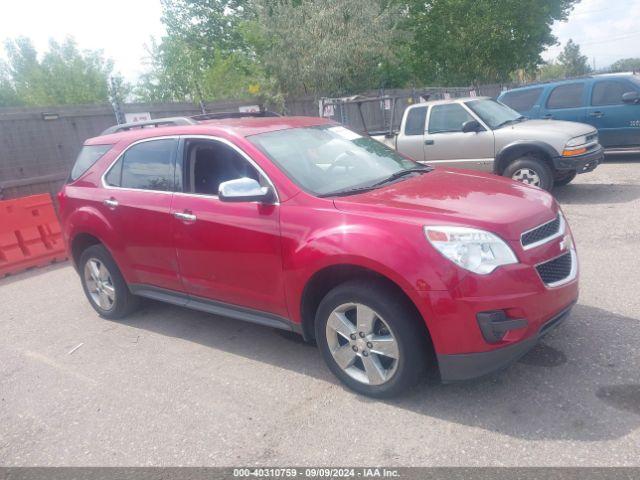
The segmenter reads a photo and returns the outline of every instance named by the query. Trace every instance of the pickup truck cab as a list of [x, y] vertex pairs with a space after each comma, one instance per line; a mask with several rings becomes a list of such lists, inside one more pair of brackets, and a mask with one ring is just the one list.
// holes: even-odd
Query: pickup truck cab
[[503, 92], [497, 99], [528, 118], [564, 120], [587, 123], [598, 130], [600, 141], [607, 153], [620, 153], [631, 152], [636, 153], [640, 151], [640, 74], [626, 74], [597, 75], [542, 84], [536, 84]]
[[475, 97], [425, 102], [410, 106], [405, 110], [399, 133], [394, 136], [379, 136], [373, 137], [417, 161], [435, 165], [487, 171], [548, 190], [552, 189], [554, 185], [566, 185], [579, 173], [592, 171], [603, 160], [603, 150], [598, 141], [597, 131], [589, 125], [571, 122], [529, 120], [510, 108], [490, 98], [484, 97]]

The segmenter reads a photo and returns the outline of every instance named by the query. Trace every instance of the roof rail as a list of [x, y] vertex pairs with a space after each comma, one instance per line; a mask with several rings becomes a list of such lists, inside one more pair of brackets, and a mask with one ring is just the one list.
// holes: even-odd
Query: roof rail
[[198, 123], [194, 119], [187, 117], [168, 117], [166, 118], [162, 118], [144, 121], [121, 124], [110, 127], [103, 131], [100, 135], [106, 135], [139, 128], [150, 127], [170, 126], [191, 125]]
[[261, 110], [256, 112], [215, 112], [197, 115], [190, 117], [192, 119], [198, 121], [208, 120], [225, 119], [237, 118], [256, 117], [280, 117], [281, 115], [275, 112], [270, 111], [266, 110]]

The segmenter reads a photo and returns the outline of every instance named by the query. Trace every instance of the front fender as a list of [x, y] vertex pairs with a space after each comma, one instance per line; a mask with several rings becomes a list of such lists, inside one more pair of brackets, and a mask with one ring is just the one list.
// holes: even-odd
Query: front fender
[[517, 158], [528, 152], [537, 151], [542, 153], [553, 161], [559, 154], [554, 147], [547, 143], [542, 141], [520, 140], [508, 144], [503, 147], [497, 152], [494, 164], [494, 173], [501, 175], [510, 160]]

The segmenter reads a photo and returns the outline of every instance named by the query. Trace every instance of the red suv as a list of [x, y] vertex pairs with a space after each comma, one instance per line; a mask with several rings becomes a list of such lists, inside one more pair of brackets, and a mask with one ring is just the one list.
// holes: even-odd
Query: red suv
[[554, 198], [541, 189], [484, 173], [433, 168], [410, 160], [374, 140], [325, 119], [305, 117], [275, 117], [263, 115], [252, 118], [178, 118], [158, 120], [144, 124], [117, 126], [86, 142], [59, 197], [64, 234], [88, 300], [101, 317], [115, 319], [131, 313], [139, 296], [300, 333], [306, 341], [315, 341], [333, 374], [354, 390], [372, 396], [391, 396], [416, 383], [428, 366], [436, 367], [443, 381], [465, 380], [502, 368], [528, 351], [539, 338], [564, 319], [578, 297], [578, 264], [570, 230]]

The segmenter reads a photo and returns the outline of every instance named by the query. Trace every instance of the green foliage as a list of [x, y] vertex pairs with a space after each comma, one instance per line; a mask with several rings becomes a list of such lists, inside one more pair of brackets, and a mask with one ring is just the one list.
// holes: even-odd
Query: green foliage
[[564, 78], [566, 77], [564, 66], [554, 61], [543, 64], [540, 68], [538, 73], [539, 75], [539, 80], [544, 81], [554, 80]]
[[270, 75], [274, 76], [282, 90], [291, 95], [307, 94], [318, 95], [342, 94], [361, 91], [382, 86], [394, 86], [405, 83], [408, 74], [399, 61], [402, 48], [397, 48], [398, 31], [396, 27], [400, 10], [397, 6], [374, 0], [292, 0], [286, 1], [258, 0], [253, 3], [253, 20], [245, 24], [245, 37]]
[[610, 71], [615, 72], [640, 71], [640, 58], [626, 58], [614, 62], [610, 67]]
[[580, 48], [578, 44], [574, 43], [572, 39], [569, 39], [563, 50], [558, 57], [557, 61], [562, 68], [565, 77], [572, 77], [588, 74], [591, 70], [588, 64], [588, 58], [581, 54]]
[[5, 42], [5, 46], [9, 60], [4, 69], [5, 73], [0, 76], [0, 91], [9, 93], [0, 93], [0, 105], [20, 104], [30, 106], [39, 106], [65, 104], [95, 103], [108, 101], [108, 79], [113, 67], [112, 63], [104, 59], [101, 51], [80, 51], [73, 39], [69, 38], [61, 43], [50, 41], [48, 50], [39, 61], [37, 52], [29, 39], [23, 37]]
[[407, 15], [405, 28], [412, 35], [409, 41], [413, 69], [422, 84], [464, 85], [507, 81], [514, 69], [533, 70], [542, 62], [540, 55], [545, 48], [557, 42], [551, 32], [552, 22], [565, 19], [577, 0], [410, 0], [405, 3]]

